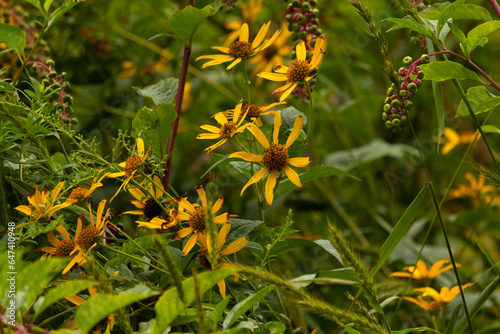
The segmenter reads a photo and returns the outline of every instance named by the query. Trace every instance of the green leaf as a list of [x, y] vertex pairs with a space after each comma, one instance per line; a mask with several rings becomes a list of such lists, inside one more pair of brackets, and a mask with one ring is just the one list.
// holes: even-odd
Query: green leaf
[[171, 126], [177, 117], [173, 104], [168, 104], [160, 103], [155, 109], [151, 110], [146, 107], [139, 110], [132, 122], [132, 129], [131, 133], [133, 137], [143, 139], [146, 149], [151, 145], [152, 150], [158, 157], [162, 157], [165, 154], [169, 137], [172, 132]]
[[451, 23], [448, 23], [448, 25], [450, 28], [450, 29], [454, 35], [458, 40], [460, 43], [460, 48], [461, 48], [463, 53], [465, 54], [464, 47], [464, 45], [466, 41], [466, 37], [464, 33], [457, 27]]
[[214, 331], [215, 330], [217, 329], [217, 325], [222, 318], [222, 317], [231, 298], [227, 297], [217, 304], [214, 308], [209, 317], [211, 324], [210, 328], [211, 327]]
[[464, 44], [464, 48], [466, 56], [470, 57], [471, 52], [478, 46], [483, 46], [488, 42], [486, 36], [495, 31], [500, 29], [500, 21], [490, 21], [482, 24], [478, 26], [473, 29], [467, 34], [467, 38]]
[[[491, 16], [487, 9], [481, 6], [476, 5], [472, 4], [462, 4], [457, 8], [455, 10], [450, 17], [453, 19], [462, 19], [479, 20], [488, 21], [492, 20]], [[422, 17], [428, 20], [438, 20], [443, 12], [449, 6], [441, 6], [429, 11], [422, 15]], [[450, 22], [447, 23], [450, 25]]]
[[341, 257], [337, 250], [335, 249], [329, 240], [325, 239], [321, 239], [314, 241], [314, 242], [321, 247], [326, 251], [336, 258], [342, 265], [343, 263], [343, 262]]
[[178, 89], [178, 78], [166, 78], [153, 85], [148, 86], [144, 88], [135, 88], [138, 94], [144, 97], [150, 98], [156, 106], [162, 103], [168, 104], [173, 103]]
[[44, 6], [45, 12], [48, 12], [52, 3], [53, 3], [53, 0], [45, 0]]
[[[307, 119], [304, 113], [303, 113], [291, 105], [290, 107], [285, 108], [281, 109], [281, 113], [282, 123], [280, 130], [286, 129], [292, 131], [295, 120], [299, 115], [303, 115], [303, 128], [307, 123]], [[280, 106], [277, 106], [272, 109], [279, 109]]]
[[21, 55], [23, 55], [26, 44], [26, 37], [22, 30], [19, 27], [10, 25], [5, 23], [0, 23], [0, 43], [4, 43], [10, 48], [17, 52]]
[[[490, 297], [495, 291], [500, 284], [500, 277], [496, 277], [494, 281], [493, 281], [485, 288], [468, 308], [470, 318], [471, 322], [475, 316], [481, 308]], [[468, 321], [464, 313], [458, 321], [455, 326], [452, 333], [455, 334], [463, 334], [468, 325]]]
[[[436, 149], [439, 154], [439, 147], [445, 127], [445, 118], [444, 103], [442, 91], [440, 82], [432, 81], [432, 86], [437, 118], [438, 125], [437, 130], [437, 142]], [[428, 53], [434, 53], [434, 46], [432, 41], [427, 38], [426, 40]], [[432, 63], [436, 61], [436, 57], [432, 55], [431, 59]], [[453, 26], [450, 22], [448, 26]]]
[[42, 9], [41, 4], [39, 0], [25, 0], [25, 2], [32, 4], [34, 6], [38, 9], [45, 15], [45, 13]]
[[361, 334], [360, 332], [351, 327], [347, 326], [346, 326], [342, 329], [345, 329], [343, 330], [349, 334]]
[[434, 329], [426, 327], [420, 327], [418, 328], [409, 328], [404, 330], [396, 331], [391, 331], [391, 334], [401, 334], [417, 332], [423, 332], [428, 331], [436, 333], [442, 333]]
[[223, 329], [229, 328], [233, 323], [237, 321], [239, 317], [243, 315], [246, 312], [252, 307], [258, 303], [276, 287], [273, 284], [264, 288], [258, 292], [251, 295], [244, 300], [235, 305], [228, 314], [225, 319], [223, 323]]
[[444, 334], [451, 334], [456, 323], [461, 310], [463, 305], [462, 304], [458, 304], [455, 308], [451, 317], [448, 323], [448, 325], [443, 333]]
[[366, 145], [355, 148], [349, 151], [342, 151], [329, 154], [325, 157], [324, 162], [325, 165], [334, 166], [346, 171], [365, 165], [382, 158], [389, 157], [399, 159], [403, 158], [409, 154], [414, 156], [418, 156], [418, 151], [409, 145], [399, 144], [392, 144], [380, 139], [376, 139]]
[[499, 278], [500, 276], [500, 270], [487, 249], [480, 239], [476, 236], [476, 242], [480, 249], [483, 253], [492, 267], [496, 273]]
[[78, 293], [83, 290], [87, 289], [98, 284], [97, 282], [88, 281], [80, 280], [75, 281], [68, 281], [59, 286], [48, 291], [41, 305], [37, 311], [35, 315], [36, 316], [42, 312], [48, 307], [54, 303], [68, 296], [72, 296]]
[[69, 10], [75, 6], [80, 2], [77, 1], [69, 0], [65, 0], [63, 4], [55, 10], [53, 11], [48, 20], [47, 26], [45, 30], [46, 31], [51, 27], [53, 23], [57, 22], [57, 20]]
[[281, 334], [285, 333], [286, 329], [286, 326], [282, 323], [278, 321], [269, 321], [271, 322], [267, 322], [263, 327], [268, 330], [270, 334]]
[[205, 19], [213, 15], [218, 11], [219, 7], [212, 8], [209, 4], [207, 6], [201, 9], [196, 8], [189, 6], [184, 7], [182, 10], [176, 11], [170, 16], [169, 21], [169, 25], [172, 31], [182, 39], [184, 43], [189, 45], [192, 43], [192, 39], [194, 35]]
[[481, 127], [484, 133], [493, 133], [500, 134], [500, 129], [497, 127], [493, 125], [485, 125]]
[[[478, 86], [469, 88], [466, 94], [466, 97], [471, 107], [475, 114], [485, 113], [497, 107], [500, 103], [500, 97], [495, 96], [488, 91], [485, 86]], [[459, 105], [456, 113], [456, 117], [469, 116], [470, 114], [468, 109], [463, 100], [462, 100]]]
[[361, 283], [361, 281], [352, 268], [342, 268], [338, 269], [328, 270], [323, 270], [319, 271], [315, 274], [311, 274], [300, 276], [290, 280], [290, 282], [301, 287], [304, 287], [312, 283], [319, 284], [319, 285], [326, 284], [331, 284], [352, 285]]
[[[175, 286], [168, 290], [160, 297], [155, 306], [155, 310], [157, 315], [152, 332], [154, 334], [160, 334], [170, 325], [181, 312], [196, 300], [194, 281], [193, 277], [190, 277], [182, 282], [182, 287], [184, 294], [184, 300], [181, 299]], [[236, 271], [235, 269], [218, 269], [220, 270], [205, 272], [197, 275], [198, 291], [201, 296], [207, 291], [217, 284], [217, 282], [224, 279]]]
[[[321, 177], [330, 176], [342, 176], [351, 178], [355, 180], [361, 181], [360, 179], [344, 171], [334, 167], [330, 166], [315, 166], [308, 172], [300, 174], [299, 177], [302, 184], [306, 183], [310, 181]], [[276, 198], [284, 193], [293, 189], [298, 188], [288, 179], [281, 182], [277, 188], [274, 194]]]
[[388, 30], [387, 32], [395, 30], [404, 28], [408, 28], [417, 32], [423, 35], [432, 39], [434, 38], [433, 33], [427, 28], [419, 24], [412, 20], [407, 19], [393, 18], [388, 18], [383, 21], [389, 21], [397, 24], [397, 26], [395, 26]]
[[425, 197], [428, 186], [427, 183], [406, 210], [400, 219], [387, 239], [382, 246], [380, 252], [380, 259], [377, 264], [369, 271], [372, 278], [376, 273], [385, 263], [389, 257], [392, 252], [406, 233], [409, 228], [413, 222], [416, 216], [417, 212], [420, 207], [422, 202]]
[[152, 290], [146, 286], [138, 285], [121, 293], [116, 293], [112, 295], [108, 294], [97, 294], [91, 297], [79, 307], [76, 313], [75, 319], [80, 332], [84, 334], [87, 333], [104, 318], [132, 303], [154, 296], [157, 292]]
[[263, 224], [263, 221], [257, 220], [232, 219], [230, 218], [231, 227], [230, 231], [226, 239], [225, 245], [229, 245], [236, 240], [249, 235], [252, 230], [259, 225]]
[[17, 276], [17, 281], [16, 283], [18, 291], [16, 295], [17, 303], [22, 309], [29, 309], [35, 300], [56, 276], [58, 276], [65, 266], [70, 261], [66, 258], [52, 258], [50, 259], [40, 260], [30, 264], [22, 269]]
[[466, 1], [467, 0], [458, 0], [447, 6], [443, 11], [440, 16], [438, 20], [436, 30], [437, 28], [437, 34], [439, 35], [444, 26], [447, 22], [452, 16], [456, 9]]
[[445, 80], [457, 79], [461, 80], [468, 79], [477, 81], [482, 82], [478, 75], [474, 72], [466, 68], [462, 65], [458, 63], [451, 61], [447, 60], [445, 61], [437, 61], [426, 64], [420, 65], [420, 69], [424, 74], [424, 80], [447, 81]]

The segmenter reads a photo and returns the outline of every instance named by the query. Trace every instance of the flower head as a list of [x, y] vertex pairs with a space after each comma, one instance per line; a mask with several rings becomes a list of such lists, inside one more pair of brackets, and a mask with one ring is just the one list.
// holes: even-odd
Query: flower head
[[[253, 103], [248, 103], [244, 104], [241, 108], [241, 113], [245, 114], [244, 118], [255, 123], [258, 127], [262, 126], [262, 122], [259, 117], [266, 115], [273, 114], [276, 112], [270, 109], [274, 107], [287, 102], [278, 102], [262, 106], [257, 105]], [[225, 113], [227, 117], [233, 117], [234, 111], [231, 110]]]
[[99, 205], [96, 214], [96, 218], [95, 221], [89, 204], [90, 220], [91, 224], [84, 228], [82, 228], [82, 219], [78, 219], [77, 230], [77, 242], [80, 247], [84, 250], [89, 250], [95, 246], [98, 239], [104, 232], [104, 231], [109, 215], [110, 208], [103, 217], [104, 208], [107, 200], [102, 200]]
[[69, 198], [64, 202], [60, 204], [56, 204], [57, 200], [59, 199], [59, 195], [64, 185], [64, 182], [60, 182], [51, 192], [45, 188], [40, 192], [35, 185], [35, 193], [27, 196], [30, 206], [24, 205], [17, 206], [15, 209], [37, 220], [43, 218], [49, 219], [54, 213], [75, 203], [78, 200]]
[[[444, 130], [445, 141], [441, 151], [442, 154], [446, 154], [453, 150], [456, 146], [460, 144], [469, 143], [473, 142], [476, 138], [476, 133], [470, 132], [466, 132], [459, 134], [450, 128], [446, 127]], [[478, 134], [477, 139], [480, 138], [480, 134]]]
[[100, 182], [109, 174], [107, 174], [106, 173], [100, 176], [95, 177], [91, 185], [88, 189], [80, 186], [73, 189], [69, 197], [71, 199], [76, 199], [78, 203], [81, 203], [92, 194], [94, 190], [104, 185]]
[[225, 55], [220, 54], [218, 55], [206, 55], [198, 57], [195, 61], [202, 59], [211, 59], [211, 60], [203, 64], [202, 68], [232, 61], [232, 63], [225, 69], [230, 70], [243, 60], [248, 58], [265, 49], [271, 45], [275, 41], [281, 30], [277, 30], [269, 40], [263, 41], [269, 29], [271, 23], [270, 21], [263, 25], [252, 43], [249, 42], [249, 31], [248, 24], [244, 23], [241, 27], [238, 41], [232, 44], [231, 47], [211, 47], [224, 53]]
[[132, 187], [127, 187], [127, 191], [136, 199], [131, 201], [131, 202], [138, 210], [126, 211], [120, 215], [128, 214], [144, 216], [148, 219], [146, 220], [152, 219], [158, 216], [163, 213], [163, 207], [158, 203], [163, 195], [165, 194], [164, 188], [158, 176], [153, 176], [153, 182], [143, 183], [143, 186], [148, 190], [146, 195], [140, 188]]
[[[177, 238], [183, 238], [193, 233], [193, 234], [184, 247], [182, 253], [184, 257], [193, 248], [200, 236], [205, 235], [206, 225], [207, 211], [210, 210], [210, 214], [214, 215], [221, 209], [223, 202], [222, 196], [213, 204], [212, 208], [208, 207], [207, 197], [203, 187], [199, 186], [195, 188], [201, 200], [201, 206], [197, 204], [191, 204], [186, 198], [180, 197], [177, 199], [180, 209], [177, 213], [176, 218], [181, 221], [189, 221], [189, 227], [183, 229], [177, 232]], [[227, 222], [229, 218], [227, 212], [214, 217], [214, 223], [219, 224], [223, 224]]]
[[68, 232], [64, 226], [61, 225], [55, 228], [61, 235], [64, 238], [61, 240], [51, 232], [48, 233], [47, 238], [50, 243], [53, 247], [42, 247], [36, 250], [42, 251], [46, 253], [43, 257], [47, 255], [50, 256], [54, 255], [58, 257], [70, 257], [76, 261], [70, 261], [63, 271], [63, 274], [70, 270], [75, 263], [81, 263], [82, 257], [78, 256], [77, 252], [80, 248], [73, 238], [71, 238]]
[[216, 148], [220, 146], [235, 135], [244, 131], [248, 124], [242, 125], [242, 124], [248, 111], [248, 109], [243, 116], [240, 118], [242, 107], [242, 99], [237, 105], [232, 113], [232, 120], [228, 120], [224, 113], [220, 112], [214, 115], [214, 117], [221, 126], [220, 128], [210, 125], [202, 125], [200, 128], [209, 132], [197, 135], [197, 139], [220, 139], [217, 143], [205, 149], [206, 152], [209, 153]]
[[[440, 311], [442, 308], [442, 303], [448, 303], [452, 301], [460, 292], [460, 286], [456, 286], [452, 288], [446, 287], [442, 287], [439, 293], [432, 288], [428, 287], [414, 289], [414, 291], [422, 292], [422, 295], [418, 296], [417, 299], [410, 297], [403, 297], [403, 299], [410, 301], [416, 304], [422, 308], [426, 310], [433, 311]], [[432, 301], [423, 300], [425, 296], [430, 296], [432, 299]], [[469, 283], [462, 286], [462, 290], [473, 284]]]
[[299, 43], [296, 48], [297, 59], [289, 66], [277, 66], [274, 70], [274, 72], [263, 72], [258, 74], [257, 76], [273, 81], [288, 81], [285, 85], [275, 90], [273, 93], [283, 92], [280, 98], [280, 101], [284, 101], [292, 92], [297, 87], [300, 82], [309, 81], [313, 78], [308, 74], [317, 67], [321, 61], [325, 52], [326, 46], [326, 40], [323, 34], [322, 36], [318, 37], [314, 49], [311, 59], [306, 60], [307, 50], [304, 42]]
[[[416, 266], [407, 266], [402, 269], [409, 272], [394, 272], [388, 276], [395, 277], [411, 277], [415, 279], [421, 279], [434, 278], [444, 272], [449, 270], [454, 267], [450, 264], [444, 267], [442, 266], [450, 261], [446, 260], [440, 260], [433, 264], [429, 271], [424, 261], [418, 260]], [[460, 268], [460, 264], [457, 263], [456, 266]]]
[[480, 200], [482, 195], [495, 191], [495, 187], [492, 185], [485, 185], [485, 175], [480, 172], [478, 180], [470, 172], [465, 173], [465, 178], [469, 181], [470, 185], [461, 185], [455, 189], [451, 189], [449, 193], [449, 197], [452, 198], [471, 197], [475, 208], [479, 208], [480, 204]]
[[177, 226], [180, 221], [178, 217], [178, 210], [172, 208], [167, 209], [168, 215], [166, 218], [162, 218], [156, 217], [149, 221], [135, 221], [138, 223], [139, 227], [143, 227], [151, 229], [157, 229], [163, 232], [173, 227]]
[[245, 191], [247, 187], [259, 181], [269, 172], [265, 187], [265, 197], [268, 204], [271, 205], [273, 201], [273, 194], [277, 179], [277, 172], [284, 171], [292, 183], [299, 187], [302, 186], [298, 175], [289, 165], [296, 167], [305, 167], [310, 162], [308, 157], [297, 157], [293, 158], [289, 157], [288, 149], [299, 136], [302, 130], [303, 120], [302, 114], [296, 117], [293, 128], [284, 146], [278, 142], [279, 129], [282, 123], [280, 113], [278, 110], [274, 116], [273, 145], [271, 145], [261, 130], [253, 124], [248, 125], [248, 130], [254, 135], [257, 140], [265, 149], [264, 153], [258, 155], [246, 152], [236, 152], [230, 155], [229, 158], [240, 158], [246, 161], [253, 162], [261, 162], [264, 167], [252, 177], [242, 189], [241, 194]]
[[[223, 256], [234, 254], [246, 246], [249, 241], [248, 236], [243, 237], [236, 240], [223, 249], [226, 239], [231, 227], [230, 223], [226, 221], [218, 232], [217, 248], [218, 260], [217, 258], [218, 268], [233, 268], [230, 264], [223, 262]], [[198, 260], [203, 267], [208, 270], [213, 270], [212, 266], [207, 257], [208, 254], [214, 252], [209, 241], [209, 235], [201, 235], [199, 239], [202, 244], [202, 248], [198, 252]], [[225, 280], [218, 281], [219, 290], [223, 298], [226, 298], [225, 290], [226, 290]], [[239, 277], [238, 274], [234, 274], [237, 281]]]

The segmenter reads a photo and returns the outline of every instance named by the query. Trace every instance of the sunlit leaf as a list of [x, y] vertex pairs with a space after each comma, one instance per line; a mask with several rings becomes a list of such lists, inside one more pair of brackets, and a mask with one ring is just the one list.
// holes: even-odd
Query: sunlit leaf
[[20, 54], [23, 54], [26, 44], [26, 37], [22, 30], [19, 27], [4, 23], [0, 23], [0, 43], [6, 44], [7, 46]]
[[[479, 20], [488, 21], [492, 19], [490, 14], [487, 9], [481, 6], [476, 5], [472, 4], [461, 4], [458, 8], [457, 7], [449, 18], [456, 19], [460, 19]], [[422, 17], [428, 20], [438, 20], [445, 9], [449, 7], [446, 6], [441, 6], [429, 11], [422, 15]], [[450, 22], [447, 23], [450, 24]]]
[[187, 44], [191, 44], [192, 39], [194, 35], [201, 25], [205, 19], [213, 15], [218, 12], [218, 7], [213, 8], [209, 5], [201, 9], [196, 8], [189, 6], [184, 7], [182, 10], [176, 11], [171, 15], [169, 19], [169, 23], [171, 30], [183, 40]]
[[[478, 114], [487, 112], [500, 105], [500, 97], [492, 95], [484, 86], [477, 86], [469, 88], [466, 94], [466, 97], [474, 113], [474, 114]], [[468, 109], [466, 105], [462, 99], [459, 105], [456, 113], [456, 117], [469, 116], [470, 114]]]
[[437, 61], [426, 64], [420, 65], [421, 72], [425, 73], [424, 74], [424, 80], [446, 81], [446, 80], [457, 79], [461, 80], [468, 79], [476, 81], [481, 82], [481, 80], [478, 75], [474, 72], [468, 69], [462, 65], [456, 62], [447, 60], [445, 61]]
[[408, 28], [417, 32], [423, 35], [432, 39], [433, 38], [433, 34], [430, 30], [414, 21], [409, 19], [392, 18], [388, 18], [383, 21], [388, 21], [398, 24], [387, 31], [395, 30], [404, 28]]
[[467, 39], [464, 44], [464, 49], [467, 56], [470, 56], [471, 52], [478, 46], [483, 46], [488, 42], [486, 36], [495, 31], [500, 29], [500, 21], [490, 21], [482, 24], [476, 27], [470, 31], [467, 35]]
[[466, 1], [467, 0], [457, 0], [444, 9], [440, 16], [438, 20], [436, 30], [437, 28], [437, 34], [439, 35], [444, 26], [447, 22], [452, 16], [456, 9]]
[[153, 85], [150, 85], [144, 88], [136, 88], [137, 93], [144, 97], [150, 98], [156, 106], [162, 103], [169, 104], [174, 103], [174, 99], [177, 93], [178, 87], [178, 78], [167, 78], [160, 81]]

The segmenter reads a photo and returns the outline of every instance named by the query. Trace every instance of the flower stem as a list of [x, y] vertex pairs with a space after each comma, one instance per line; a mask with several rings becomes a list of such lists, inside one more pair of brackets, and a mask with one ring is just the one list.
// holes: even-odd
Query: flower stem
[[[184, 44], [184, 51], [179, 80], [178, 88], [175, 105], [175, 110], [177, 115], [176, 119], [172, 125], [172, 133], [169, 138], [167, 146], [166, 155], [169, 157], [165, 165], [165, 174], [162, 181], [164, 189], [169, 189], [169, 181], [171, 173], [172, 158], [171, 154], [174, 149], [175, 143], [182, 107], [182, 103], [188, 70], [189, 65], [189, 61], [191, 53], [191, 44]], [[189, 5], [193, 7], [195, 6], [195, 0], [190, 0]]]
[[432, 198], [436, 211], [443, 234], [447, 248], [453, 268], [455, 276], [457, 280], [457, 284], [460, 290], [460, 293], [464, 307], [465, 314], [468, 322], [468, 326], [471, 333], [474, 333], [469, 314], [468, 309], [460, 279], [455, 261], [448, 237], [446, 231], [440, 210], [440, 206], [438, 203], [436, 194], [434, 190], [430, 176], [419, 142], [412, 124], [410, 116], [408, 112], [408, 120], [413, 136], [414, 136], [419, 153], [424, 169], [432, 196]]
[[251, 101], [250, 86], [251, 82], [249, 80], [246, 66], [246, 62], [244, 59], [242, 62], [243, 66], [243, 70], [245, 77], [245, 82], [247, 89], [247, 96], [248, 102], [250, 105]]

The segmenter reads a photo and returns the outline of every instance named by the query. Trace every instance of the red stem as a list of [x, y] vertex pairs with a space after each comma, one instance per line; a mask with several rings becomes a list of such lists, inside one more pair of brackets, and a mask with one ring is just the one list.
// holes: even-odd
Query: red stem
[[500, 19], [500, 7], [496, 0], [490, 0], [490, 2], [495, 11], [499, 17]]
[[[191, 45], [185, 44], [180, 76], [179, 79], [177, 97], [176, 95], [175, 110], [177, 115], [176, 119], [172, 125], [172, 133], [169, 138], [166, 153], [167, 156], [173, 152], [174, 148], [182, 106], [184, 91], [187, 75], [191, 50]], [[171, 171], [172, 160], [172, 156], [170, 156], [167, 161], [165, 165], [165, 174], [162, 181], [165, 191], [168, 191], [169, 187], [169, 182]], [[195, 0], [190, 0], [189, 6], [195, 7]]]

